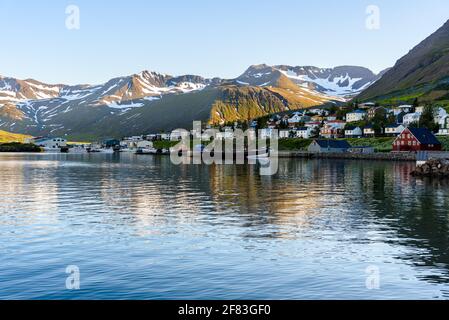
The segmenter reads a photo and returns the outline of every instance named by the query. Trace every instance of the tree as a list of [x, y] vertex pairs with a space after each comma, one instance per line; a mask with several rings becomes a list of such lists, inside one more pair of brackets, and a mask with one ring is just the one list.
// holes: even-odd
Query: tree
[[439, 124], [435, 122], [436, 108], [431, 105], [426, 105], [424, 108], [423, 112], [419, 120], [419, 127], [427, 128], [428, 129], [436, 133], [439, 129]]

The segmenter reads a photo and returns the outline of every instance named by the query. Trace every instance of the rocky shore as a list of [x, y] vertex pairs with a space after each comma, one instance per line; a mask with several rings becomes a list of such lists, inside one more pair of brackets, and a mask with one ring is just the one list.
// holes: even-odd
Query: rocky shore
[[417, 168], [411, 173], [413, 176], [424, 177], [434, 176], [435, 177], [449, 177], [449, 160], [430, 160], [425, 163], [421, 165], [417, 166]]

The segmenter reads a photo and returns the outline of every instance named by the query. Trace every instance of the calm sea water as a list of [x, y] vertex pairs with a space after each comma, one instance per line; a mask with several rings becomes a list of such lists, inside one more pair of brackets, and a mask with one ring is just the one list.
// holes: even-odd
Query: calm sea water
[[[271, 177], [260, 177], [256, 166], [174, 166], [167, 157], [124, 155], [31, 155], [1, 154], [0, 162], [0, 299], [416, 299], [449, 298], [449, 182], [418, 180], [409, 176], [414, 163], [282, 160], [278, 175]], [[66, 290], [66, 268], [71, 264], [80, 268], [80, 291]], [[372, 289], [370, 278], [369, 270], [375, 270], [373, 279], [379, 279], [379, 289]]]

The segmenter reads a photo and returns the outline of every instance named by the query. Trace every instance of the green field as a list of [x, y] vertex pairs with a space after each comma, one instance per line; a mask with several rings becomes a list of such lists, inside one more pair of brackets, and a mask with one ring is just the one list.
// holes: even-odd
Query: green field
[[30, 137], [31, 136], [21, 134], [17, 134], [8, 132], [1, 130], [0, 131], [0, 143], [20, 142], [22, 143], [26, 140], [25, 139]]

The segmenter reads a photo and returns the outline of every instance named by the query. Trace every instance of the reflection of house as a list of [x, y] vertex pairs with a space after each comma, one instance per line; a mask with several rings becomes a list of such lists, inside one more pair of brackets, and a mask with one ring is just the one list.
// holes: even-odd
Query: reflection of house
[[308, 148], [309, 153], [310, 152], [319, 153], [340, 153], [347, 152], [351, 147], [351, 146], [347, 141], [343, 140], [314, 140], [310, 145]]
[[363, 133], [361, 127], [349, 126], [345, 128], [345, 136], [348, 137], [352, 138], [357, 137], [361, 137]]
[[393, 124], [385, 127], [385, 134], [389, 136], [397, 136], [406, 128], [402, 125], [400, 124]]
[[442, 146], [440, 142], [430, 130], [423, 128], [405, 128], [402, 132], [395, 140], [393, 143], [393, 150], [398, 152], [409, 151], [442, 151]]

